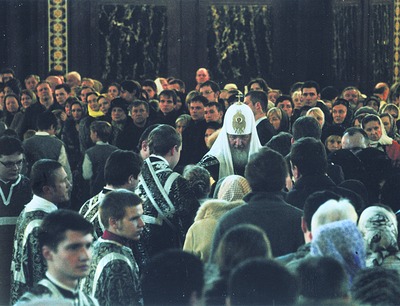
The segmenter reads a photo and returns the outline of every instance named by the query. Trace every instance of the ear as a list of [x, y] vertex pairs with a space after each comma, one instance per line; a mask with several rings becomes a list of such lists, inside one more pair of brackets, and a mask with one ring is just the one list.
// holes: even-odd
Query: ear
[[143, 140], [141, 146], [142, 150], [146, 152], [148, 149], [148, 145], [147, 141], [144, 140], [144, 142]]
[[47, 185], [46, 185], [42, 187], [43, 194], [48, 194], [52, 191], [52, 187]]
[[47, 246], [43, 246], [42, 249], [42, 254], [44, 258], [48, 261], [51, 261], [53, 258], [53, 253], [51, 249]]
[[118, 227], [118, 220], [114, 219], [116, 218], [110, 217], [108, 221], [110, 227], [114, 228], [112, 229], [117, 229]]
[[303, 233], [306, 233], [308, 230], [307, 225], [303, 216], [301, 218], [301, 226]]

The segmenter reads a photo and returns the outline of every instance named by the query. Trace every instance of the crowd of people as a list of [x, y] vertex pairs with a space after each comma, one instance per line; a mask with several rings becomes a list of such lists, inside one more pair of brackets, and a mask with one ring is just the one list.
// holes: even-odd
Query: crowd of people
[[340, 89], [330, 86], [321, 89], [316, 81], [294, 83], [287, 94], [272, 88], [261, 78], [251, 80], [242, 92], [236, 84], [219, 84], [212, 80], [206, 67], [196, 71], [196, 88], [188, 92], [183, 81], [173, 77], [153, 80], [112, 82], [106, 87], [98, 80], [81, 77], [78, 72], [51, 71], [44, 81], [36, 75], [28, 75], [22, 84], [11, 68], [0, 70], [0, 236], [2, 259], [0, 266], [0, 305], [137, 305], [386, 305], [397, 305], [400, 297], [400, 258], [397, 215], [400, 205], [396, 193], [400, 186], [400, 144], [399, 127], [400, 84], [377, 83], [369, 97], [353, 86]]

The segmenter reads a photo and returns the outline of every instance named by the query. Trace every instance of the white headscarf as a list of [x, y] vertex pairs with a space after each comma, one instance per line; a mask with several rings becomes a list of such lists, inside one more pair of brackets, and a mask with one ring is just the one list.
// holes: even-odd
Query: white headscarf
[[246, 135], [251, 134], [248, 158], [253, 154], [259, 151], [262, 146], [261, 145], [258, 136], [253, 112], [248, 106], [240, 102], [238, 102], [231, 105], [226, 112], [223, 126], [218, 137], [209, 151], [206, 155], [210, 155], [216, 157], [220, 163], [219, 174], [219, 178], [234, 174], [234, 171], [230, 148], [227, 134], [236, 135]]
[[[378, 147], [378, 145], [390, 145], [393, 143], [393, 139], [388, 136], [386, 132], [385, 128], [382, 122], [380, 117], [375, 115], [371, 115], [375, 117], [379, 120], [382, 136], [381, 134], [381, 138], [377, 141], [375, 141], [369, 140], [370, 146], [371, 147]], [[362, 128], [364, 129], [364, 125]], [[369, 114], [368, 116], [370, 116]]]

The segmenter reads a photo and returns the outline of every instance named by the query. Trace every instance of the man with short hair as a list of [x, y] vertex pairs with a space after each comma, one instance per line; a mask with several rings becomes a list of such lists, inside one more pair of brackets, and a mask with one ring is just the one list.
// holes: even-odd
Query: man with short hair
[[168, 82], [168, 89], [173, 90], [175, 90], [179, 92], [185, 93], [185, 84], [182, 80], [174, 78]]
[[101, 191], [105, 184], [104, 177], [104, 166], [111, 153], [118, 149], [118, 148], [108, 143], [111, 135], [112, 129], [110, 123], [103, 121], [93, 121], [90, 126], [90, 136], [95, 145], [87, 150], [84, 155], [84, 159], [82, 165], [82, 177], [86, 180], [90, 180], [90, 196], [93, 196]]
[[218, 222], [214, 235], [210, 257], [213, 258], [219, 243], [224, 234], [233, 227], [238, 224], [248, 223], [258, 226], [264, 230], [271, 243], [271, 247], [274, 257], [296, 251], [299, 246], [303, 244], [303, 236], [299, 225], [301, 221], [302, 214], [301, 210], [290, 205], [285, 200], [282, 191], [285, 186], [285, 182], [287, 175], [287, 165], [282, 155], [277, 152], [264, 147], [251, 156], [245, 171], [245, 176], [253, 192], [245, 196], [243, 200], [248, 204], [242, 205], [224, 214]]
[[39, 83], [40, 79], [41, 78], [37, 75], [31, 74], [26, 77], [24, 81], [25, 87], [25, 88], [34, 92], [35, 92], [37, 84]]
[[62, 165], [58, 161], [47, 159], [43, 159], [38, 161], [33, 165], [30, 178], [32, 190], [34, 194], [32, 199], [25, 207], [18, 218], [15, 232], [13, 254], [11, 266], [11, 303], [12, 305], [21, 297], [24, 292], [31, 290], [34, 284], [41, 280], [44, 276], [45, 270], [45, 265], [38, 242], [39, 228], [45, 216], [57, 209], [58, 205], [67, 202], [70, 198], [70, 191], [72, 186]]
[[354, 111], [358, 109], [358, 108], [362, 106], [362, 103], [359, 103], [361, 94], [359, 90], [355, 87], [354, 86], [351, 86], [344, 88], [341, 94], [341, 97], [349, 102], [349, 107]]
[[189, 164], [194, 164], [200, 161], [201, 159], [208, 150], [204, 140], [204, 135], [206, 130], [207, 124], [204, 118], [205, 107], [209, 101], [205, 97], [201, 96], [196, 96], [189, 101], [188, 106], [191, 118], [186, 128], [182, 134], [182, 150], [179, 165], [181, 166], [185, 166]]
[[45, 158], [56, 160], [61, 163], [68, 175], [68, 179], [72, 181], [72, 175], [64, 143], [55, 136], [58, 122], [56, 116], [51, 112], [47, 111], [40, 114], [38, 118], [38, 132], [33, 136], [23, 142], [26, 156], [28, 172], [29, 173], [32, 166], [37, 160]]
[[105, 227], [99, 222], [99, 217], [98, 209], [101, 202], [104, 198], [106, 194], [115, 189], [124, 189], [134, 191], [138, 183], [140, 170], [143, 162], [140, 156], [134, 152], [122, 150], [116, 150], [111, 153], [106, 162], [104, 168], [105, 185], [103, 190], [83, 204], [79, 211], [80, 214], [94, 225], [94, 238], [96, 239], [102, 235]]
[[121, 90], [120, 97], [124, 99], [129, 103], [131, 103], [135, 100], [140, 98], [141, 91], [141, 87], [139, 83], [135, 81], [131, 80], [126, 80], [121, 83]]
[[149, 118], [149, 114], [150, 110], [149, 105], [146, 101], [138, 100], [136, 100], [130, 104], [130, 111], [131, 117], [133, 121], [134, 126], [133, 128], [134, 132], [134, 136], [131, 141], [134, 143], [136, 150], [134, 151], [138, 151], [136, 147], [142, 134], [146, 128], [150, 125]]
[[217, 102], [208, 102], [205, 106], [204, 113], [204, 117], [207, 123], [214, 122], [218, 122], [216, 123], [222, 124], [223, 112], [222, 105]]
[[18, 302], [22, 303], [30, 301], [33, 302], [37, 299], [46, 297], [61, 298], [77, 305], [90, 306], [98, 305], [98, 301], [78, 290], [78, 281], [89, 274], [89, 267], [91, 259], [92, 234], [93, 226], [76, 212], [68, 210], [58, 210], [51, 213], [45, 217], [40, 227], [38, 236], [40, 249], [47, 265], [47, 270], [44, 278], [39, 281], [30, 291], [25, 293]]
[[29, 179], [21, 174], [24, 156], [24, 150], [21, 141], [16, 138], [8, 136], [2, 136], [0, 139], [0, 226], [0, 238], [1, 248], [6, 251], [2, 253], [2, 259], [0, 265], [0, 305], [9, 304], [10, 292], [10, 269], [12, 253], [11, 251], [13, 246], [15, 227], [18, 217], [25, 205], [31, 200], [32, 196]]
[[320, 108], [323, 112], [324, 113], [326, 122], [331, 123], [331, 117], [330, 112], [327, 106], [321, 101], [320, 100], [320, 87], [318, 83], [314, 81], [308, 81], [304, 82], [301, 88], [302, 96], [302, 100], [304, 103], [304, 105], [312, 107], [316, 107]]
[[167, 124], [173, 127], [175, 127], [175, 122], [179, 115], [177, 111], [175, 110], [175, 106], [177, 102], [177, 95], [175, 91], [173, 90], [163, 90], [159, 95], [159, 110], [157, 113], [155, 121], [153, 123], [163, 124]]
[[210, 80], [210, 76], [208, 70], [205, 68], [199, 68], [196, 73], [196, 82], [197, 84], [195, 90], [198, 91], [199, 91], [200, 87], [200, 85], [204, 83], [209, 80]]
[[362, 128], [352, 127], [347, 129], [346, 130], [342, 138], [342, 149], [347, 149], [354, 153], [354, 154], [363, 149], [367, 148], [369, 144], [369, 139], [367, 134]]
[[199, 92], [200, 92], [202, 96], [206, 97], [209, 102], [218, 102], [220, 92], [220, 88], [218, 84], [216, 82], [209, 80], [200, 85]]
[[173, 127], [166, 125], [160, 125], [151, 132], [148, 139], [148, 143], [150, 150], [150, 157], [145, 160], [141, 172], [139, 183], [136, 192], [144, 201], [144, 215], [143, 219], [147, 225], [143, 237], [142, 242], [150, 257], [168, 248], [182, 248], [186, 233], [193, 222], [199, 204], [187, 182], [182, 176], [173, 171], [179, 160], [182, 142], [180, 135]]
[[250, 107], [254, 115], [257, 129], [258, 136], [260, 140], [261, 145], [265, 145], [276, 133], [274, 128], [266, 117], [266, 113], [268, 104], [268, 97], [266, 93], [262, 91], [250, 91], [245, 95], [244, 103]]
[[93, 258], [90, 268], [88, 277], [82, 282], [81, 287], [85, 293], [97, 299], [100, 305], [109, 306], [142, 305], [142, 301], [139, 277], [139, 268], [129, 246], [131, 240], [136, 241], [140, 239], [144, 229], [142, 200], [132, 192], [124, 189], [120, 189], [109, 192], [104, 198], [100, 205], [100, 219], [105, 228], [103, 235], [96, 242], [93, 247]]
[[153, 80], [150, 80], [148, 79], [142, 82], [142, 90], [147, 92], [149, 101], [151, 99], [157, 99], [157, 86]]
[[179, 305], [199, 305], [202, 298], [202, 293], [204, 285], [203, 268], [201, 260], [194, 255], [185, 252], [181, 250], [167, 250], [155, 256], [149, 263], [145, 273], [143, 273], [142, 281], [143, 299], [145, 305], [168, 305], [172, 306]]
[[208, 170], [215, 181], [226, 176], [234, 174], [243, 175], [245, 167], [249, 159], [251, 154], [256, 153], [261, 147], [258, 137], [253, 113], [247, 105], [239, 102], [234, 104], [228, 108], [224, 119], [224, 123], [218, 137], [208, 153], [207, 152], [198, 164], [204, 167]]
[[55, 96], [57, 103], [63, 107], [64, 109], [66, 101], [68, 98], [71, 92], [71, 89], [68, 84], [62, 83], [64, 84], [60, 84], [55, 87]]
[[9, 68], [5, 68], [0, 71], [0, 80], [2, 83], [6, 83], [7, 82], [15, 77], [15, 73], [13, 69]]

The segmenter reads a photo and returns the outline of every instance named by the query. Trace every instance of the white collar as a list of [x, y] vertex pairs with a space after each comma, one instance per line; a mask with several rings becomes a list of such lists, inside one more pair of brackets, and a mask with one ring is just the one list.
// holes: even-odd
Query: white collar
[[41, 210], [47, 213], [50, 213], [58, 209], [56, 205], [53, 203], [43, 198], [36, 195], [33, 195], [33, 197], [31, 201], [25, 206], [25, 212], [30, 212], [34, 211]]

